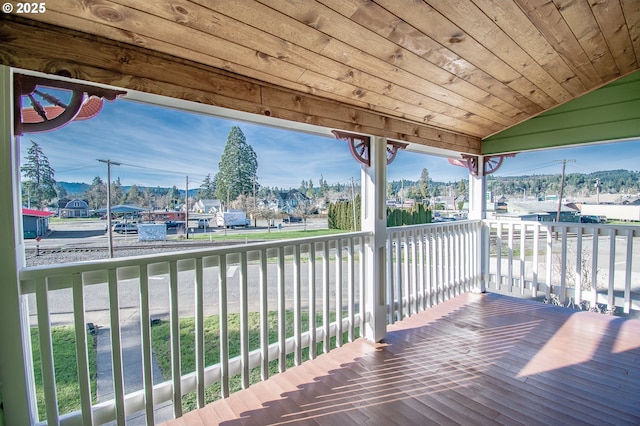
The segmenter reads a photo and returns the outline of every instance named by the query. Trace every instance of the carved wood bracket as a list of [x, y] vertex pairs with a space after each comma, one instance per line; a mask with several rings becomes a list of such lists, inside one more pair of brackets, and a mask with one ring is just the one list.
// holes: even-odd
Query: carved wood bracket
[[[125, 91], [106, 89], [92, 86], [18, 74], [14, 74], [14, 135], [22, 135], [26, 133], [34, 133], [50, 131], [61, 127], [74, 120], [91, 118], [99, 113], [102, 107], [103, 98], [111, 101], [126, 93]], [[65, 103], [45, 91], [49, 88], [66, 90], [71, 92], [71, 99]], [[27, 114], [22, 105], [25, 95], [29, 100], [33, 109], [33, 114]], [[43, 106], [43, 102], [47, 102], [48, 106]]]
[[[357, 134], [333, 130], [332, 132], [335, 136], [338, 139], [347, 141], [351, 154], [359, 163], [367, 167], [370, 167], [370, 137]], [[386, 150], [387, 152], [387, 165], [391, 164], [397, 155], [398, 150], [405, 149], [408, 144], [394, 141], [388, 141]]]
[[[504, 158], [509, 157], [515, 157], [516, 154], [512, 153], [513, 154], [507, 154], [487, 156], [484, 157], [483, 171], [485, 176], [493, 173], [499, 169], [503, 162]], [[476, 176], [478, 175], [479, 165], [479, 157], [471, 155], [462, 154], [462, 159], [449, 159], [449, 162], [454, 165], [468, 168], [471, 175]]]

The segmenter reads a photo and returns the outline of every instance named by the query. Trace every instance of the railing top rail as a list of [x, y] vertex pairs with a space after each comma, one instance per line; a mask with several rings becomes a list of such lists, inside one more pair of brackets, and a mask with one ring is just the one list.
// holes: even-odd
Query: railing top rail
[[302, 246], [339, 240], [364, 237], [370, 236], [371, 232], [358, 232], [340, 233], [322, 236], [240, 244], [231, 245], [212, 248], [183, 250], [149, 254], [119, 258], [77, 262], [55, 265], [49, 265], [21, 268], [20, 273], [20, 280], [32, 280], [52, 276], [68, 275], [74, 273], [90, 272], [100, 270], [116, 269], [130, 267], [138, 267], [145, 264], [149, 265], [161, 263], [175, 262], [199, 258], [205, 258], [226, 255], [276, 249], [282, 247]]
[[454, 227], [469, 224], [479, 224], [483, 222], [480, 220], [457, 220], [453, 221], [434, 222], [426, 224], [408, 225], [403, 225], [386, 228], [388, 232], [409, 231], [426, 228], [450, 227]]
[[551, 222], [525, 221], [513, 219], [498, 218], [500, 219], [486, 219], [482, 222], [490, 226], [504, 224], [512, 225], [517, 224], [531, 227], [535, 226], [552, 231], [558, 230], [560, 232], [565, 228], [569, 233], [578, 229], [598, 230], [598, 235], [610, 235], [612, 230], [617, 235], [622, 235], [626, 236], [630, 231], [633, 237], [640, 236], [640, 225], [614, 224], [591, 223], [569, 222]]

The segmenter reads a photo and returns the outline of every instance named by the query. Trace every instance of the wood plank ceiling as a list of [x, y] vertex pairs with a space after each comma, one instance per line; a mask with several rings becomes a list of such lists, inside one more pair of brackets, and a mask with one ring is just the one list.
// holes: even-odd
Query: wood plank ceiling
[[145, 0], [59, 0], [46, 2], [46, 13], [24, 15], [0, 14], [0, 62], [6, 65], [71, 76], [251, 112], [351, 131], [379, 134], [390, 138], [470, 153], [480, 153], [480, 140], [640, 69], [640, 1], [634, 0], [247, 0], [238, 1], [186, 0], [149, 1]]

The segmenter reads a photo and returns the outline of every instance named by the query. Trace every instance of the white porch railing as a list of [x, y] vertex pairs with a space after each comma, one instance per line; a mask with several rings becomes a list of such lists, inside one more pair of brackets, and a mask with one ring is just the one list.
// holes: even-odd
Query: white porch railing
[[634, 255], [633, 246], [639, 244], [640, 226], [515, 221], [497, 220], [485, 220], [484, 224], [486, 236], [482, 250], [486, 267], [485, 281], [489, 290], [547, 300], [566, 306], [573, 305], [587, 309], [606, 311], [617, 309], [625, 313], [640, 309], [640, 259]]
[[[231, 376], [240, 374], [243, 388], [248, 386], [250, 369], [259, 368], [262, 381], [269, 376], [269, 361], [277, 360], [280, 372], [286, 368], [286, 354], [293, 354], [296, 365], [302, 362], [303, 348], [309, 348], [307, 357], [315, 358], [317, 343], [325, 353], [332, 349], [331, 338], [337, 335], [334, 345], [342, 346], [342, 338], [351, 341], [358, 337], [357, 328], [362, 325], [364, 303], [362, 250], [368, 239], [368, 234], [362, 232], [315, 238], [243, 245], [222, 248], [23, 269], [20, 273], [21, 293], [35, 298], [37, 326], [48, 424], [100, 424], [114, 420], [123, 425], [126, 416], [144, 410], [148, 424], [154, 424], [154, 409], [163, 402], [172, 401], [174, 416], [179, 417], [183, 412], [182, 395], [195, 392], [199, 408], [205, 404], [205, 387], [220, 382], [222, 395], [228, 396]], [[71, 413], [59, 413], [51, 332], [52, 322], [64, 322], [69, 311], [75, 334], [81, 409]], [[109, 328], [114, 399], [94, 404], [92, 400], [85, 323], [101, 309], [92, 306], [103, 299], [106, 324]], [[142, 389], [125, 392], [121, 322], [132, 315], [139, 319], [143, 378]], [[152, 315], [169, 317], [171, 333], [171, 380], [153, 384], [151, 328]], [[181, 372], [180, 317], [195, 317], [195, 371]], [[220, 363], [205, 366], [203, 325], [205, 315], [220, 316]], [[240, 313], [240, 356], [230, 357], [227, 317], [232, 312]], [[260, 312], [260, 343], [258, 349], [249, 345], [248, 312]], [[266, 314], [277, 310], [277, 341], [270, 341]], [[158, 280], [168, 295], [166, 309], [155, 300], [152, 293], [160, 291]], [[285, 314], [293, 311], [293, 332], [288, 334]], [[301, 317], [308, 316], [309, 328], [303, 331]], [[62, 309], [54, 308], [61, 304], [59, 298], [67, 298]]]
[[[148, 424], [154, 424], [154, 409], [169, 402], [176, 417], [183, 413], [183, 395], [194, 393], [198, 408], [205, 404], [205, 387], [219, 382], [224, 397], [230, 392], [230, 378], [239, 374], [243, 388], [249, 385], [251, 369], [258, 369], [262, 381], [269, 376], [269, 362], [277, 362], [279, 371], [285, 370], [287, 354], [292, 354], [295, 364], [324, 352], [342, 344], [339, 335], [349, 342], [361, 334], [357, 330], [370, 313], [364, 312], [366, 290], [363, 248], [371, 242], [370, 233], [361, 232], [314, 238], [243, 245], [220, 248], [25, 269], [20, 272], [22, 294], [35, 300], [35, 314], [31, 317], [40, 334], [37, 343], [41, 356], [47, 420], [52, 424], [99, 424], [115, 420], [121, 423], [131, 413], [144, 412]], [[387, 229], [386, 284], [387, 322], [395, 322], [464, 292], [481, 288], [534, 298], [557, 296], [561, 304], [589, 302], [621, 307], [624, 312], [640, 308], [639, 262], [634, 261], [633, 241], [640, 236], [640, 227], [583, 224], [519, 222], [489, 220], [452, 222]], [[52, 323], [74, 324], [81, 410], [70, 413], [59, 413], [51, 330]], [[92, 400], [85, 323], [95, 321], [109, 328], [113, 397], [95, 404]], [[139, 389], [127, 391], [123, 365], [122, 323], [133, 317], [138, 321], [143, 382]], [[170, 346], [171, 380], [154, 384], [150, 321], [157, 317], [168, 318], [171, 331]], [[195, 370], [181, 371], [180, 318], [195, 318]], [[205, 364], [204, 319], [212, 314], [220, 318], [219, 364]], [[240, 316], [239, 356], [230, 355], [227, 319], [231, 312]], [[248, 317], [251, 312], [259, 312], [259, 344], [250, 343]], [[277, 331], [268, 325], [267, 312], [277, 312]], [[302, 317], [308, 318], [309, 326], [302, 329]], [[271, 330], [278, 338], [268, 338]]]
[[480, 266], [480, 245], [482, 226], [481, 221], [461, 221], [388, 228], [387, 233], [387, 301], [391, 301], [388, 308], [388, 322], [393, 323], [462, 293], [480, 288], [481, 271]]

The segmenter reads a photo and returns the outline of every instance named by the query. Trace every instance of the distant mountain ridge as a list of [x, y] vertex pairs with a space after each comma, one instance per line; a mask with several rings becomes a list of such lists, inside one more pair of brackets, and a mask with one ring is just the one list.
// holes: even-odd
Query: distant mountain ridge
[[[91, 189], [91, 185], [86, 183], [76, 182], [69, 182], [61, 181], [57, 182], [67, 193], [67, 198], [81, 198], [85, 192]], [[137, 186], [139, 190], [143, 191], [148, 188], [153, 191], [161, 190], [162, 191], [168, 191], [172, 188], [168, 187], [153, 187]], [[192, 197], [196, 195], [199, 189], [200, 188], [189, 189], [189, 196]], [[126, 193], [132, 186], [122, 186], [122, 190]], [[180, 194], [184, 194], [185, 190], [179, 190]]]

